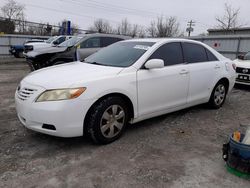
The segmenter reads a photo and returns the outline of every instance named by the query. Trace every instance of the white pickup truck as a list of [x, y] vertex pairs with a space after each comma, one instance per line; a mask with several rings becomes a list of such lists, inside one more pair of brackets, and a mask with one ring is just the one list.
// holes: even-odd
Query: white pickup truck
[[43, 42], [31, 43], [29, 42], [24, 44], [24, 53], [23, 51], [24, 56], [27, 56], [27, 53], [34, 50], [44, 48], [58, 45], [67, 40], [71, 38], [73, 36], [69, 36], [62, 35], [58, 36], [54, 36]]

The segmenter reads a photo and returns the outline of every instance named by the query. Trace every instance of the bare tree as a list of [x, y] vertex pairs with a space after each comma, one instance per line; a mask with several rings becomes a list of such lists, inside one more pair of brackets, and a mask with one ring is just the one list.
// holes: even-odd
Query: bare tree
[[150, 25], [147, 29], [148, 33], [150, 37], [157, 37], [157, 30], [155, 21], [151, 21]]
[[113, 31], [112, 27], [109, 22], [103, 19], [98, 19], [94, 21], [93, 26], [89, 27], [89, 30], [94, 31], [96, 31], [100, 33], [112, 33]]
[[225, 11], [224, 16], [220, 17], [218, 17], [217, 15], [216, 20], [218, 23], [217, 28], [222, 29], [229, 30], [233, 28], [236, 28], [242, 26], [239, 23], [238, 17], [240, 12], [240, 10], [239, 8], [235, 9], [230, 5], [229, 4], [225, 4]]
[[179, 24], [177, 21], [176, 17], [165, 17], [165, 18], [161, 16], [157, 18], [157, 21], [152, 21], [150, 24], [150, 25], [147, 30], [150, 36], [153, 37], [172, 37], [179, 36], [180, 33], [179, 28]]
[[16, 31], [20, 33], [25, 33], [26, 31], [27, 23], [26, 25], [26, 20], [24, 12], [23, 12], [17, 17], [20, 17], [16, 20], [15, 21], [16, 27]]
[[139, 26], [138, 28], [137, 35], [136, 36], [140, 38], [142, 38], [146, 37], [146, 30], [143, 26]]
[[117, 32], [118, 34], [127, 35], [131, 35], [132, 31], [132, 27], [131, 25], [126, 18], [122, 20], [120, 24], [119, 24], [117, 28]]
[[12, 0], [8, 0], [6, 4], [2, 7], [1, 6], [1, 11], [4, 17], [8, 19], [9, 20], [14, 19], [18, 19], [18, 20], [24, 17], [24, 9], [25, 9], [24, 5], [16, 2], [17, 1]]
[[117, 34], [127, 35], [133, 37], [145, 37], [146, 33], [145, 34], [145, 29], [141, 26], [137, 24], [133, 24], [129, 23], [129, 22], [126, 18], [124, 19], [123, 19], [119, 25], [118, 24], [116, 31], [117, 29]]

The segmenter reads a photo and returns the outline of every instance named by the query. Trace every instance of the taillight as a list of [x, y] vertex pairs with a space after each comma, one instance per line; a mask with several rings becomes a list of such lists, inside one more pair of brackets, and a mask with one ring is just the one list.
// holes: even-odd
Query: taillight
[[236, 69], [236, 64], [233, 63], [232, 66], [235, 71]]

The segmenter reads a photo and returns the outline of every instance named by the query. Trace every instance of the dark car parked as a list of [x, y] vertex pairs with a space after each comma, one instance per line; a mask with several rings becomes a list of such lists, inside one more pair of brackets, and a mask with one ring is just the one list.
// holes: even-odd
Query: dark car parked
[[19, 58], [23, 57], [24, 45], [11, 45], [9, 50], [10, 54], [14, 55], [14, 57]]
[[130, 37], [120, 35], [100, 34], [88, 34], [80, 36], [75, 36], [57, 46], [47, 47], [49, 48], [38, 49], [28, 53], [26, 59], [32, 71], [40, 69], [46, 67], [64, 63], [72, 62], [78, 60], [82, 60], [92, 54], [96, 52], [100, 49], [116, 42], [123, 40], [129, 39]]

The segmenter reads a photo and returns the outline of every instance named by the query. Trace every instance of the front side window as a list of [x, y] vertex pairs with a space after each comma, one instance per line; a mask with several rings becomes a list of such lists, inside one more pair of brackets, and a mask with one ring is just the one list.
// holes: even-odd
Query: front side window
[[146, 51], [150, 49], [150, 47], [155, 43], [153, 42], [139, 42], [129, 41], [127, 42], [121, 42], [115, 43], [107, 47], [102, 49], [96, 53], [90, 56], [85, 59], [85, 62], [93, 64], [104, 65], [104, 66], [123, 67], [128, 67], [135, 63]]
[[208, 61], [207, 59], [207, 55], [204, 47], [198, 44], [190, 43], [185, 42], [184, 44], [183, 42], [183, 48], [185, 60], [188, 63], [193, 63], [204, 62]]
[[164, 62], [165, 66], [180, 64], [184, 63], [183, 62], [183, 57], [181, 43], [177, 42], [172, 42], [174, 43], [169, 43], [165, 44], [159, 48], [151, 55], [149, 59], [162, 59]]
[[84, 41], [80, 44], [80, 48], [99, 48], [101, 46], [100, 43], [100, 38], [98, 37], [93, 37], [95, 38], [90, 38]]

